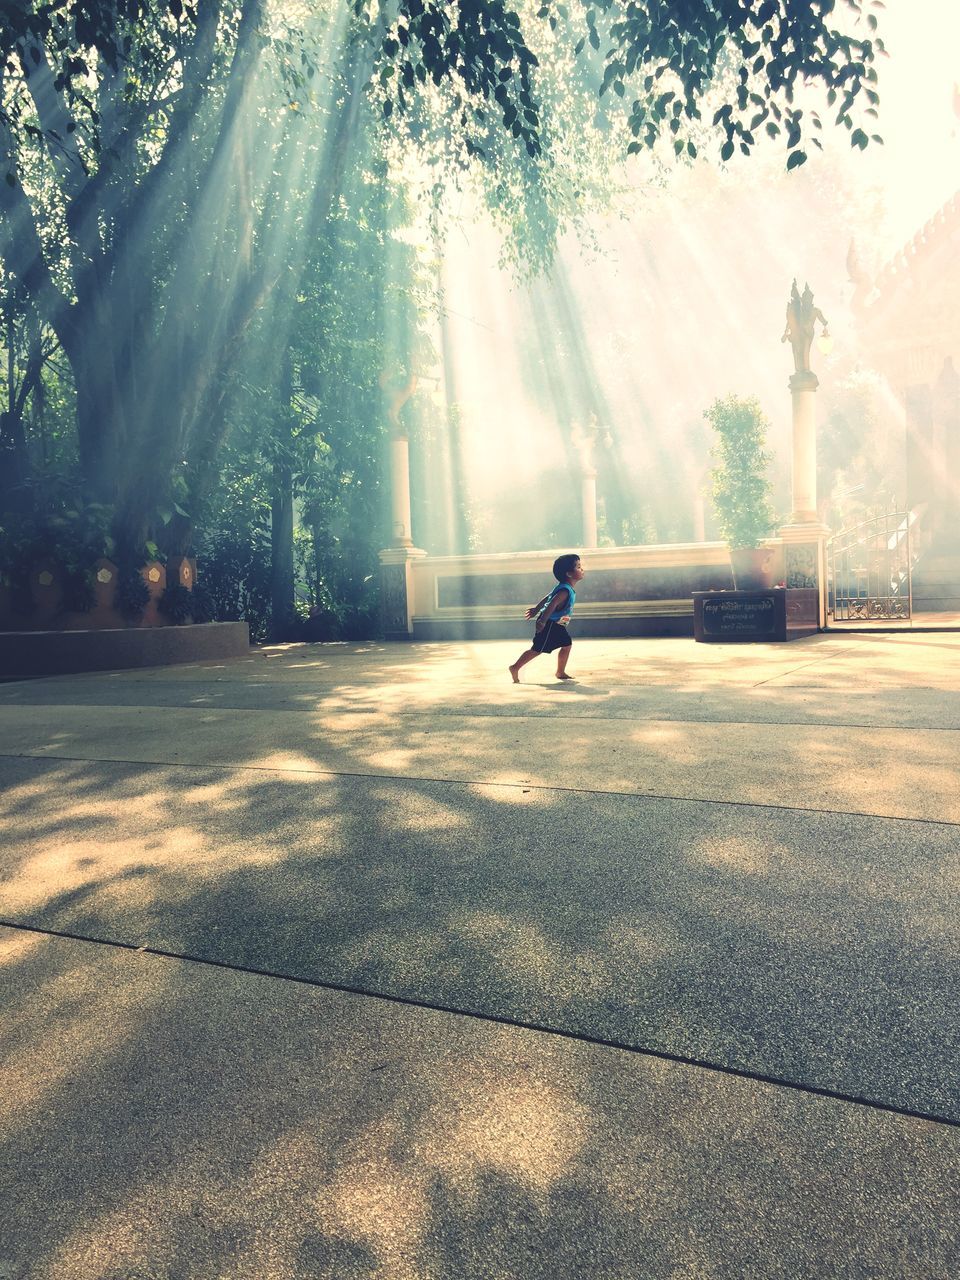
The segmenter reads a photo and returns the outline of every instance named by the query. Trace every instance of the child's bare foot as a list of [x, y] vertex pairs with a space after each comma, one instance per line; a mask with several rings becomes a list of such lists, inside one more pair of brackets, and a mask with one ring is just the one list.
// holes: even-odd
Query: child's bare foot
[[574, 680], [574, 677], [564, 672], [557, 672], [556, 678], [559, 680]]
[[519, 678], [519, 674], [517, 669], [514, 665], [510, 665], [508, 669], [509, 669], [514, 683], [520, 683]]

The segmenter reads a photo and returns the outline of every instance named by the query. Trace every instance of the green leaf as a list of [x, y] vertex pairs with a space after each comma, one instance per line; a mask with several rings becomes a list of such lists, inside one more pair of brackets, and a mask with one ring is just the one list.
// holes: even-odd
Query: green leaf
[[802, 150], [795, 150], [789, 155], [786, 167], [788, 171], [798, 167], [805, 163], [807, 156]]

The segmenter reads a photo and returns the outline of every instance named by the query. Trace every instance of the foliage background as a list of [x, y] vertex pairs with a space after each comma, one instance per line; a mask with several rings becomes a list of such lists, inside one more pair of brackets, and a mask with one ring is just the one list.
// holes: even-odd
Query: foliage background
[[[0, 456], [0, 570], [15, 587], [37, 554], [53, 554], [66, 564], [75, 600], [89, 592], [81, 559], [109, 553], [128, 577], [145, 558], [196, 551], [212, 617], [248, 617], [255, 637], [362, 635], [375, 629], [376, 550], [387, 542], [384, 496], [388, 427], [381, 386], [422, 379], [403, 416], [412, 441], [418, 537], [430, 550], [467, 550], [531, 538], [530, 511], [538, 512], [537, 541], [572, 543], [575, 475], [569, 451], [557, 453], [538, 481], [548, 495], [506, 493], [501, 504], [476, 505], [460, 487], [461, 411], [445, 375], [443, 237], [456, 225], [452, 195], [468, 191], [500, 228], [504, 258], [517, 272], [545, 276], [563, 231], [589, 236], [591, 215], [631, 193], [619, 162], [643, 152], [651, 183], [668, 156], [688, 161], [712, 144], [723, 159], [752, 153], [762, 132], [784, 146], [788, 170], [802, 165], [821, 122], [792, 101], [798, 75], [821, 84], [857, 150], [869, 143], [865, 119], [876, 107], [877, 21], [855, 0], [837, 8], [861, 27], [832, 26], [835, 6], [770, 0], [706, 8], [663, 24], [660, 3], [503, 3], [280, 4], [265, 0], [211, 0], [195, 8], [175, 0], [67, 0], [50, 6], [5, 6], [0, 21], [0, 309], [4, 355]], [[624, 492], [614, 458], [608, 468], [604, 537], [615, 540], [680, 533], [658, 492]], [[556, 361], [577, 353], [577, 336], [557, 328]], [[590, 405], [567, 402], [558, 416], [565, 431]]]

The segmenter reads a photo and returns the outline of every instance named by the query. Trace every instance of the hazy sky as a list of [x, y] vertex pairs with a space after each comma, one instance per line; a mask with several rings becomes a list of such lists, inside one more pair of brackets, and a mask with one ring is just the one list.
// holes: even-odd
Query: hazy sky
[[865, 154], [864, 181], [875, 181], [886, 193], [892, 252], [960, 187], [960, 120], [954, 109], [955, 95], [960, 94], [960, 5], [954, 0], [887, 0], [886, 10], [880, 15], [883, 35], [891, 56], [880, 65], [881, 114], [879, 128], [886, 145], [871, 149]]

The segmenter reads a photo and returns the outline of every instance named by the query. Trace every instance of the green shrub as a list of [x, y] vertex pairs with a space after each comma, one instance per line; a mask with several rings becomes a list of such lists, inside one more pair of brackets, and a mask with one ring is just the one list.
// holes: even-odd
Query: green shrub
[[115, 607], [126, 620], [131, 623], [139, 620], [150, 598], [150, 593], [138, 566], [128, 565], [121, 568], [118, 574], [115, 598]]
[[185, 624], [192, 618], [194, 601], [192, 591], [179, 582], [174, 582], [166, 587], [158, 602], [158, 608], [170, 621], [177, 625]]
[[771, 456], [764, 448], [769, 424], [756, 398], [744, 399], [731, 395], [714, 402], [704, 415], [713, 427], [717, 440], [710, 453], [716, 464], [712, 472], [712, 496], [721, 535], [731, 548], [756, 548], [774, 530], [775, 518], [770, 499], [771, 487], [767, 472]]
[[66, 612], [84, 613], [89, 611], [94, 607], [96, 600], [92, 570], [74, 566], [64, 571], [62, 581], [62, 610]]

